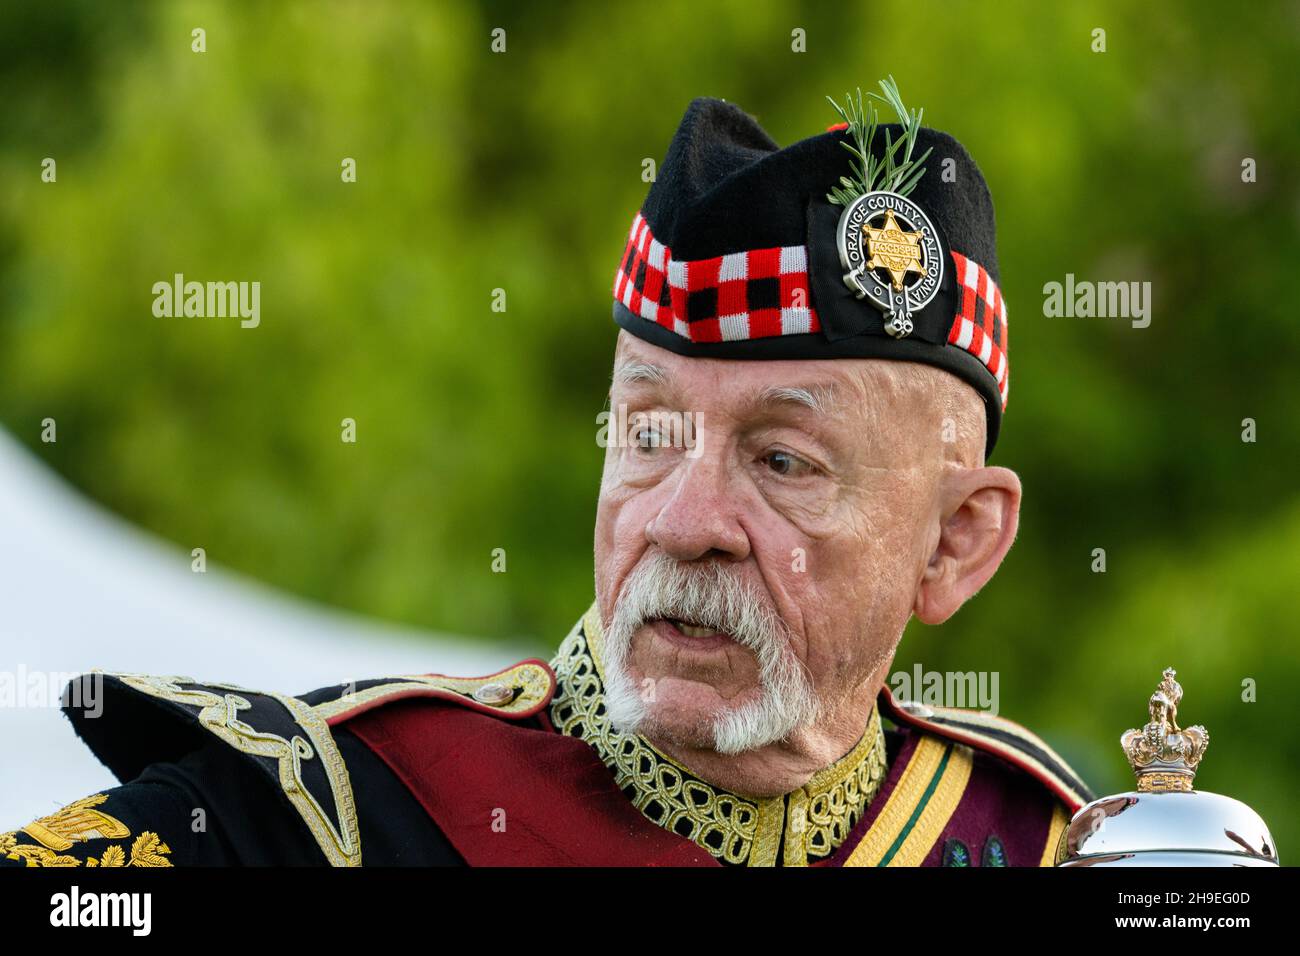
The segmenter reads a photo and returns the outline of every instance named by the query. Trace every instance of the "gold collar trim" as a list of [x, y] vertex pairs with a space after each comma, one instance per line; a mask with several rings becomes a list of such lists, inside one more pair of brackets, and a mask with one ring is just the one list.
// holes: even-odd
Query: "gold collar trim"
[[560, 732], [586, 740], [615, 775], [615, 781], [642, 814], [656, 824], [696, 843], [725, 864], [759, 866], [803, 866], [830, 855], [843, 843], [879, 790], [887, 771], [885, 740], [878, 708], [873, 707], [865, 733], [850, 753], [813, 776], [803, 787], [779, 797], [754, 799], [726, 791], [704, 782], [642, 737], [617, 731], [606, 718], [603, 700], [604, 676], [601, 664], [601, 625], [594, 605], [563, 641], [551, 665], [557, 676], [557, 690], [549, 708], [552, 723]]

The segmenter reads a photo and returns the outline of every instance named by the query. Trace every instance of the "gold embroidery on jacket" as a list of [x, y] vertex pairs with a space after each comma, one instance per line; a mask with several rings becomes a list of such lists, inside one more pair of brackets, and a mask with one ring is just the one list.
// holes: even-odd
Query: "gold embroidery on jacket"
[[[357, 814], [348, 771], [326, 722], [310, 705], [296, 698], [276, 693], [251, 691], [233, 684], [215, 683], [182, 689], [181, 683], [197, 684], [189, 678], [128, 674], [114, 674], [127, 685], [152, 696], [200, 708], [197, 718], [202, 726], [241, 752], [276, 759], [281, 790], [302, 817], [331, 866], [361, 866], [361, 849]], [[253, 705], [243, 694], [258, 694], [276, 700], [287, 709], [304, 735], [295, 734], [291, 739], [255, 729], [238, 716]], [[308, 789], [302, 779], [302, 762], [319, 757], [337, 809], [338, 828]], [[222, 690], [219, 694], [204, 687]]]
[[66, 851], [75, 843], [95, 838], [120, 839], [130, 835], [129, 829], [120, 821], [104, 812], [92, 809], [108, 799], [105, 794], [96, 794], [74, 802], [51, 815], [37, 820], [24, 827], [25, 832], [44, 846], [55, 851]]
[[[143, 830], [132, 844], [128, 861], [122, 845], [109, 845], [98, 858], [92, 855], [84, 859], [64, 852], [91, 839], [121, 839], [131, 836], [131, 830], [121, 821], [105, 812], [93, 809], [108, 799], [106, 794], [95, 794], [77, 801], [16, 831], [0, 834], [0, 854], [12, 860], [23, 860], [28, 867], [69, 867], [86, 866], [116, 867], [125, 866], [148, 867], [170, 867], [174, 865], [165, 857], [172, 851], [155, 832]], [[19, 831], [37, 842], [31, 844], [18, 842]]]

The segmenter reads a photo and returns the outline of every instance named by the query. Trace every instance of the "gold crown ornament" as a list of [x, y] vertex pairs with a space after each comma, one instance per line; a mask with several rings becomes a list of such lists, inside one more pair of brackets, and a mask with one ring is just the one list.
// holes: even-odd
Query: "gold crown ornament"
[[1175, 679], [1175, 670], [1166, 667], [1161, 683], [1148, 702], [1150, 721], [1141, 729], [1131, 729], [1121, 736], [1121, 745], [1136, 775], [1138, 792], [1190, 792], [1197, 767], [1208, 745], [1209, 737], [1204, 727], [1197, 725], [1181, 731], [1177, 723], [1177, 710], [1182, 698], [1182, 688]]
[[1276, 847], [1264, 822], [1250, 807], [1230, 797], [1192, 789], [1196, 770], [1208, 746], [1209, 734], [1202, 725], [1179, 729], [1177, 715], [1184, 691], [1169, 667], [1148, 703], [1149, 721], [1140, 729], [1130, 729], [1120, 737], [1121, 746], [1136, 777], [1136, 790], [1095, 800], [1082, 807], [1073, 817], [1057, 848], [1056, 865], [1071, 866], [1278, 866]]

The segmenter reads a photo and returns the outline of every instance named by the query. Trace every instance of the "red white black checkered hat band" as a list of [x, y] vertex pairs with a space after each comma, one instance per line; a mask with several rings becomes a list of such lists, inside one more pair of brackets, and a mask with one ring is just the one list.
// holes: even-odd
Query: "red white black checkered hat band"
[[[675, 260], [670, 249], [655, 239], [646, 220], [639, 211], [634, 218], [624, 254], [614, 279], [613, 298], [632, 313], [692, 343], [734, 342], [821, 332], [822, 327], [811, 295], [806, 246], [798, 245], [741, 251], [705, 259]], [[996, 284], [982, 265], [952, 250], [959, 299], [946, 342], [976, 358], [994, 379], [1005, 411], [1009, 381], [1006, 304]]]

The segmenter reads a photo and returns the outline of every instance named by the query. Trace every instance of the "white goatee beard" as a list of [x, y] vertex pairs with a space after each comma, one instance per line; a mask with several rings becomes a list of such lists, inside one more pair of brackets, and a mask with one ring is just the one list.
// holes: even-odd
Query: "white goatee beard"
[[759, 666], [761, 693], [759, 698], [717, 714], [706, 728], [714, 749], [721, 754], [736, 754], [766, 746], [819, 719], [821, 707], [808, 673], [792, 651], [785, 621], [751, 588], [719, 562], [700, 564], [678, 562], [659, 552], [643, 560], [625, 581], [604, 634], [605, 708], [616, 729], [638, 734], [654, 723], [649, 703], [627, 672], [632, 635], [648, 621], [658, 618], [685, 619], [721, 631], [754, 652]]

